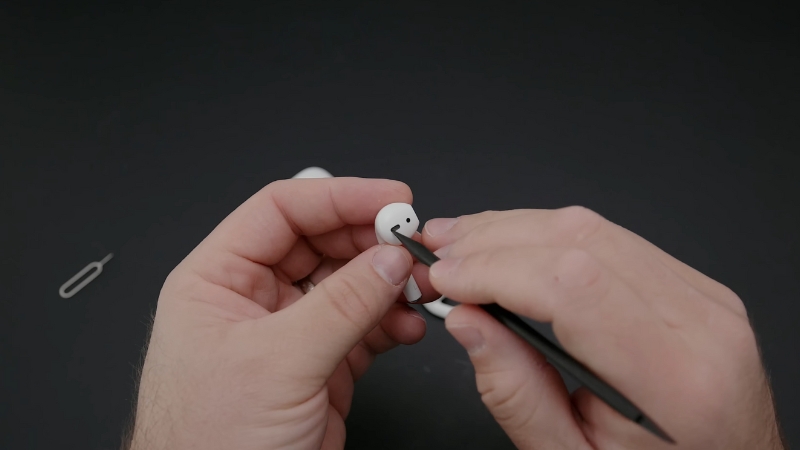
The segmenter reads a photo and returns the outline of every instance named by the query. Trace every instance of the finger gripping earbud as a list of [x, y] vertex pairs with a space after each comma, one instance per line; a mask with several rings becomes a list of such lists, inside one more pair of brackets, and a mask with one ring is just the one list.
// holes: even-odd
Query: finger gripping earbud
[[[413, 237], [419, 226], [419, 220], [411, 205], [404, 203], [392, 203], [381, 209], [375, 219], [375, 230], [377, 239], [380, 244], [402, 245], [392, 231], [394, 229], [404, 236]], [[421, 297], [421, 292], [412, 275], [403, 290], [403, 292], [409, 302], [417, 302]]]

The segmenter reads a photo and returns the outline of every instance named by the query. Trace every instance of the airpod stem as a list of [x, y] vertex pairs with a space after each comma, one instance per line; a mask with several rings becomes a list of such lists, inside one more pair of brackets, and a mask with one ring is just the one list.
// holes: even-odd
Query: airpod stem
[[422, 294], [413, 276], [410, 276], [403, 290], [405, 296], [409, 303], [415, 303], [421, 298]]

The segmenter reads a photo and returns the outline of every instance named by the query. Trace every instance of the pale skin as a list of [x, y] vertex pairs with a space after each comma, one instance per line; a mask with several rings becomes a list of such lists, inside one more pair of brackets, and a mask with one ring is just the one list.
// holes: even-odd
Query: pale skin
[[[347, 178], [286, 180], [270, 184], [234, 211], [168, 275], [160, 296], [141, 377], [130, 447], [134, 449], [226, 448], [249, 449], [309, 448], [342, 449], [355, 380], [365, 372], [375, 356], [401, 344], [414, 344], [425, 335], [425, 320], [402, 301], [401, 290], [412, 271], [423, 293], [423, 301], [434, 300], [440, 293], [463, 302], [447, 316], [446, 327], [469, 352], [482, 401], [520, 449], [783, 449], [768, 383], [742, 301], [729, 289], [681, 263], [638, 236], [583, 208], [490, 212], [428, 222], [417, 238], [443, 258], [428, 271], [400, 247], [377, 245], [372, 221], [386, 203], [413, 201], [409, 187], [396, 181]], [[570, 396], [556, 371], [539, 354], [473, 304], [495, 302], [521, 315], [552, 323], [558, 340], [572, 354], [638, 405], [679, 443], [669, 447], [580, 388]], [[308, 276], [317, 286], [306, 295], [291, 283]]]

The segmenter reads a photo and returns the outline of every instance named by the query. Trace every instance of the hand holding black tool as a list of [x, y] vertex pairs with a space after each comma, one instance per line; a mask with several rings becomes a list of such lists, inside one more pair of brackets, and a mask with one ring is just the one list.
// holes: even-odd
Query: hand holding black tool
[[[496, 304], [478, 305], [501, 323], [516, 333], [546, 357], [552, 364], [570, 374], [585, 386], [600, 399], [624, 416], [640, 425], [655, 435], [667, 442], [675, 444], [674, 440], [662, 430], [638, 408], [615, 389], [603, 381], [570, 355], [550, 341], [522, 320], [518, 316]], [[395, 226], [391, 231], [408, 251], [421, 262], [429, 267], [439, 259], [436, 255], [420, 243], [397, 232], [399, 226]]]

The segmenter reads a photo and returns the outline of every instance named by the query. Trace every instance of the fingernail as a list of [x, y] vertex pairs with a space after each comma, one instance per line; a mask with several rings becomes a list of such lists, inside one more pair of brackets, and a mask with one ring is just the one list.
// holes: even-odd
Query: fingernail
[[436, 236], [442, 234], [446, 232], [453, 227], [458, 220], [458, 218], [437, 218], [428, 221], [425, 226], [425, 229], [430, 236]]
[[449, 244], [434, 251], [434, 254], [441, 259], [443, 259], [447, 257], [451, 248], [452, 244]]
[[390, 245], [382, 245], [380, 250], [373, 255], [372, 264], [375, 270], [383, 279], [391, 284], [396, 286], [403, 282], [410, 274], [411, 264], [400, 248]]
[[448, 328], [448, 330], [459, 343], [466, 349], [468, 353], [472, 354], [482, 349], [485, 345], [485, 340], [482, 334], [477, 328], [470, 326], [457, 326], [459, 327]]
[[436, 262], [430, 267], [429, 276], [436, 278], [445, 276], [449, 274], [454, 271], [464, 258], [447, 258]]

